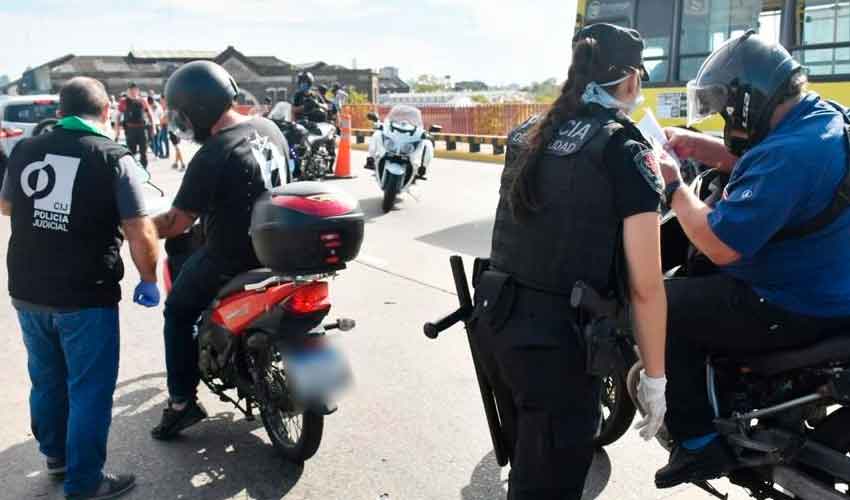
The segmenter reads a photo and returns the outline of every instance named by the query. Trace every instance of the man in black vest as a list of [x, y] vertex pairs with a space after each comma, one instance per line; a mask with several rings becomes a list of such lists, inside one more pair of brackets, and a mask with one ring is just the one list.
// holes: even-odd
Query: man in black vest
[[60, 120], [53, 132], [20, 142], [11, 156], [0, 196], [0, 211], [11, 218], [12, 231], [8, 252], [9, 291], [20, 321], [32, 385], [30, 407], [33, 432], [46, 459], [48, 475], [64, 478], [65, 493], [69, 499], [106, 499], [121, 495], [134, 486], [134, 476], [103, 474], [119, 356], [119, 324], [117, 304], [122, 296], [119, 283], [125, 273], [119, 252], [125, 236], [129, 242], [131, 254], [142, 280], [134, 292], [134, 301], [149, 308], [159, 304], [156, 271], [158, 244], [155, 227], [146, 214], [141, 194], [141, 177], [144, 173], [126, 148], [108, 139], [109, 99], [101, 82], [80, 76], [69, 81], [60, 92]]
[[116, 140], [122, 126], [124, 127], [127, 146], [133, 155], [138, 153], [140, 157], [140, 162], [145, 169], [148, 165], [147, 154], [148, 143], [147, 138], [147, 128], [155, 124], [153, 115], [147, 101], [141, 97], [140, 91], [136, 83], [131, 83], [128, 89], [127, 96], [119, 104], [119, 110], [123, 115], [123, 119], [118, 123], [116, 133]]

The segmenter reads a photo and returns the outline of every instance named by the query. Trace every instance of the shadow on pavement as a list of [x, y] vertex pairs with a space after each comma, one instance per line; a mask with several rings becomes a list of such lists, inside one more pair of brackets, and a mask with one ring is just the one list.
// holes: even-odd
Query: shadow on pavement
[[[469, 484], [460, 491], [461, 500], [500, 500], [506, 497], [508, 488], [507, 481], [501, 479], [501, 469], [496, 462], [494, 454], [491, 450], [479, 463], [473, 471]], [[582, 500], [592, 500], [598, 497], [607, 485], [611, 475], [611, 463], [607, 453], [603, 450], [598, 450], [595, 455], [585, 486]]]
[[[277, 457], [271, 445], [258, 436], [266, 436], [259, 421], [248, 422], [231, 412], [219, 413], [190, 429], [179, 439], [166, 443], [154, 441], [148, 431], [158, 422], [165, 399], [164, 389], [165, 385], [164, 372], [141, 377], [120, 383], [116, 392], [107, 470], [135, 473], [139, 485], [125, 498], [134, 499], [190, 499], [223, 500], [231, 497], [268, 500], [283, 498], [299, 480], [303, 467], [290, 464]], [[64, 499], [61, 483], [50, 480], [43, 472], [43, 460], [37, 449], [37, 443], [31, 438], [0, 452], [0, 498], [15, 498]]]
[[367, 198], [359, 200], [360, 206], [364, 213], [364, 216], [367, 223], [385, 215], [382, 208], [383, 199], [382, 195], [377, 197]]
[[493, 218], [489, 217], [450, 227], [418, 237], [415, 240], [452, 251], [474, 256], [489, 256], [491, 249], [491, 243], [493, 227]]

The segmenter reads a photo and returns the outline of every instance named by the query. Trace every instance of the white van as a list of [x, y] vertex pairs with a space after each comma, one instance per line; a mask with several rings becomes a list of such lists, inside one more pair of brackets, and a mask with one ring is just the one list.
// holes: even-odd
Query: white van
[[[7, 155], [11, 155], [13, 148], [21, 139], [37, 135], [46, 131], [52, 130], [59, 106], [59, 95], [25, 95], [23, 96], [0, 96], [0, 144]], [[42, 124], [45, 120], [52, 120], [46, 122]]]

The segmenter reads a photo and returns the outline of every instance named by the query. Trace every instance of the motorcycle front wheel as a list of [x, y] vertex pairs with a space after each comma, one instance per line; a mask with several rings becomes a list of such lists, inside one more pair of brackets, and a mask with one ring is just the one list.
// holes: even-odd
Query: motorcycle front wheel
[[289, 398], [289, 391], [286, 385], [285, 370], [279, 361], [274, 363], [268, 370], [266, 383], [271, 394], [271, 401], [261, 404], [260, 413], [261, 418], [268, 435], [275, 449], [283, 458], [292, 463], [301, 464], [315, 455], [320, 445], [323, 433], [324, 416], [308, 410], [299, 413], [293, 407]]
[[385, 214], [391, 211], [394, 205], [400, 190], [401, 178], [395, 174], [387, 173], [384, 185], [384, 193], [382, 205], [382, 209]]

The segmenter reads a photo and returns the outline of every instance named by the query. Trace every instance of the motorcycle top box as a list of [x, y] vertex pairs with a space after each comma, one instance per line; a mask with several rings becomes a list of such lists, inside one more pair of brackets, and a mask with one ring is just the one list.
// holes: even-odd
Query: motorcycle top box
[[317, 182], [296, 182], [268, 192], [258, 199], [254, 207], [251, 224], [251, 237], [254, 249], [260, 262], [276, 272], [292, 276], [330, 273], [344, 269], [347, 263], [357, 257], [364, 237], [364, 215], [356, 199], [336, 187]]

